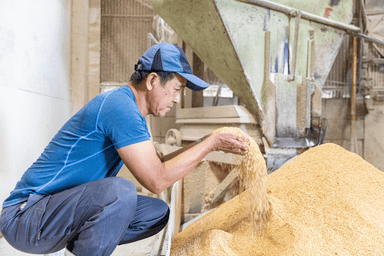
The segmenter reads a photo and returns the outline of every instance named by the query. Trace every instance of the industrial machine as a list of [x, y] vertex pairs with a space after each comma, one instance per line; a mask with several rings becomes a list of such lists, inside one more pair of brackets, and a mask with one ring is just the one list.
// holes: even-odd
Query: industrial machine
[[309, 1], [277, 0], [273, 2], [262, 0], [200, 0], [188, 1], [166, 0], [152, 0], [151, 3], [155, 10], [212, 70], [216, 74], [231, 88], [245, 106], [224, 106], [220, 111], [209, 108], [178, 109], [176, 122], [182, 125], [180, 130], [168, 131], [166, 141], [170, 143], [179, 142], [183, 140], [195, 140], [221, 126], [237, 126], [254, 138], [265, 150], [269, 171], [275, 169], [288, 159], [300, 153], [302, 149], [310, 148], [323, 142], [326, 129], [326, 120], [321, 118], [321, 90], [334, 61], [343, 38], [344, 33], [358, 33], [360, 29], [349, 24], [352, 19], [352, 0], [338, 0], [313, 2]]

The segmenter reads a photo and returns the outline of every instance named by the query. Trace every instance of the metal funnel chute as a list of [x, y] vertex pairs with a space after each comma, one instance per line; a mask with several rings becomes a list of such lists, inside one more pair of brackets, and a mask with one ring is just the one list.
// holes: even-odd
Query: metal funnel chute
[[311, 1], [301, 0], [279, 0], [274, 2], [258, 0], [194, 0], [190, 1], [170, 0], [150, 0], [154, 9], [213, 71], [232, 89], [258, 121], [269, 144], [275, 147], [308, 147], [317, 142], [320, 131], [313, 135], [312, 125], [321, 126], [321, 90], [334, 61], [346, 30], [357, 32], [358, 28], [348, 25], [352, 18], [352, 0]]

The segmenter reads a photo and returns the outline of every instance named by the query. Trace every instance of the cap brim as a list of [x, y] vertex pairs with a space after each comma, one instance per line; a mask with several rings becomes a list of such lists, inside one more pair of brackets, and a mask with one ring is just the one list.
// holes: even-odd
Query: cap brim
[[192, 74], [186, 73], [182, 73], [176, 72], [180, 75], [188, 80], [188, 81], [186, 85], [188, 88], [194, 91], [201, 91], [205, 89], [211, 85], [207, 83], [203, 80]]

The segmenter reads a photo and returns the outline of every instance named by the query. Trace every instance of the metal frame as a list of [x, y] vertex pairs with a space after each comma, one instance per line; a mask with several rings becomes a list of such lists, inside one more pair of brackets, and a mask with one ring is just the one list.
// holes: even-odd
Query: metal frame
[[[301, 18], [319, 23], [337, 28], [342, 30], [349, 31], [357, 33], [360, 32], [360, 28], [352, 25], [348, 25], [340, 22], [335, 21], [319, 16], [303, 11], [301, 11]], [[266, 8], [270, 9], [290, 15], [295, 17], [300, 11], [300, 10], [283, 5], [269, 1], [265, 0], [237, 0], [237, 1], [255, 5]]]
[[353, 25], [349, 25], [319, 16], [303, 11], [283, 5], [269, 1], [265, 0], [235, 0], [237, 1], [246, 3], [263, 7], [270, 9], [290, 15], [294, 17], [299, 16], [299, 18], [305, 19], [311, 21], [317, 22], [322, 24], [330, 26], [355, 34], [354, 36], [377, 43], [384, 44], [384, 41], [376, 39], [360, 33], [361, 29]]

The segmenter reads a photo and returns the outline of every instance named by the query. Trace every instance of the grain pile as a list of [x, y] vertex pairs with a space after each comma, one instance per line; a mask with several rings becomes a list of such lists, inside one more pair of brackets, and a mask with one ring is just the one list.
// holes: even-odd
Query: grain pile
[[[243, 155], [238, 157], [238, 166], [240, 191], [249, 190], [248, 196], [249, 198], [249, 207], [244, 212], [245, 217], [251, 216], [255, 228], [256, 233], [261, 233], [267, 221], [267, 219], [270, 206], [267, 197], [267, 191], [266, 187], [267, 177], [267, 170], [264, 158], [263, 157], [256, 142], [252, 138], [248, 142], [247, 152]], [[246, 134], [241, 129], [234, 127], [224, 127], [216, 130], [212, 133], [214, 134], [225, 131], [237, 133], [240, 137]]]
[[172, 255], [384, 255], [384, 222], [383, 218], [384, 208], [384, 174], [357, 155], [347, 151], [334, 144], [325, 144], [309, 150], [268, 176], [268, 196], [271, 206], [268, 224], [262, 235], [252, 236], [251, 220], [241, 217], [241, 212], [248, 207], [247, 195], [248, 190], [217, 208], [189, 226], [175, 237], [172, 244]]

